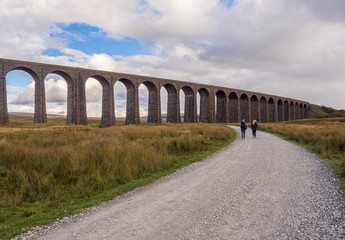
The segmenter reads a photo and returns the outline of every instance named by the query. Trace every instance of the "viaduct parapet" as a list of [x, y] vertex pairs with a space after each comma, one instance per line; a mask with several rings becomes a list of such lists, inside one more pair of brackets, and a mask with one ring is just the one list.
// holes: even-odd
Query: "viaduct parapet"
[[[101, 127], [107, 127], [115, 125], [114, 85], [118, 81], [122, 82], [127, 90], [126, 113], [126, 124], [140, 124], [138, 88], [142, 83], [148, 88], [148, 123], [162, 123], [160, 90], [164, 87], [167, 91], [167, 122], [176, 123], [181, 122], [180, 109], [180, 89], [185, 93], [184, 122], [224, 123], [240, 122], [242, 118], [248, 122], [255, 118], [260, 122], [286, 121], [305, 118], [310, 103], [304, 101], [272, 95], [224, 87], [158, 78], [80, 68], [6, 59], [0, 59], [0, 122], [8, 122], [6, 75], [13, 70], [22, 70], [31, 75], [35, 82], [34, 107], [34, 123], [47, 123], [46, 109], [45, 80], [47, 75], [53, 73], [62, 77], [68, 85], [67, 102], [67, 124], [87, 124], [85, 84], [90, 77], [99, 81], [102, 86], [102, 108]], [[200, 96], [200, 111], [198, 117], [197, 110], [197, 92]]]

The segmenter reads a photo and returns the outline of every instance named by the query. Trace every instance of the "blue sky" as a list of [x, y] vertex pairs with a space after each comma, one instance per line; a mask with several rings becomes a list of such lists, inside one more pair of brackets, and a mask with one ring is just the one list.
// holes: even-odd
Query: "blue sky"
[[[139, 55], [152, 55], [152, 50], [150, 46], [153, 42], [141, 42], [135, 39], [127, 37], [120, 40], [116, 40], [111, 38], [100, 28], [83, 23], [72, 23], [68, 24], [64, 23], [56, 23], [54, 26], [55, 32], [48, 34], [52, 39], [57, 39], [63, 43], [64, 47], [81, 51], [89, 55], [98, 54], [106, 54], [114, 57], [114, 59], [118, 61], [117, 56], [125, 57]], [[21, 71], [12, 71], [7, 78], [7, 84], [19, 87], [25, 87], [33, 80], [31, 76], [25, 72]], [[61, 56], [70, 56], [70, 55], [62, 52], [56, 48], [47, 48], [40, 53], [43, 55], [54, 57]]]
[[222, 3], [228, 7], [229, 8], [234, 4], [234, 0], [221, 0], [221, 4]]
[[27, 73], [23, 71], [12, 71], [7, 75], [6, 80], [8, 85], [18, 87], [24, 87], [26, 86], [33, 80], [31, 76]]
[[[289, 0], [240, 0], [176, 0], [172, 1], [158, 0], [100, 1], [82, 0], [64, 0], [45, 2], [27, 0], [20, 3], [13, 1], [4, 1], [0, 10], [0, 21], [7, 23], [0, 26], [0, 57], [121, 72], [209, 84], [268, 93], [304, 100], [317, 104], [340, 108], [345, 108], [345, 16], [343, 12], [345, 1], [329, 0], [326, 5], [322, 0], [311, 1]], [[32, 111], [32, 78], [22, 71], [8, 73], [7, 80], [9, 111]], [[65, 111], [65, 83], [52, 74], [46, 80], [46, 92], [56, 96], [47, 98], [47, 111], [55, 113]], [[98, 83], [90, 81], [89, 91], [88, 113], [98, 115], [101, 98], [101, 90]], [[116, 84], [116, 110], [121, 116], [125, 109], [125, 87]], [[145, 100], [147, 96], [145, 88], [141, 88], [141, 98], [142, 114], [146, 112]]]
[[[120, 60], [118, 58], [140, 55], [152, 55], [152, 51], [151, 47], [153, 43], [149, 41], [139, 41], [135, 39], [127, 37], [124, 37], [120, 40], [113, 39], [110, 37], [100, 28], [83, 23], [71, 23], [67, 24], [63, 23], [56, 23], [54, 26], [54, 31], [48, 35], [53, 39], [56, 39], [63, 44], [63, 46], [70, 49], [77, 50], [89, 55], [100, 54], [106, 54], [112, 56], [116, 62]], [[11, 100], [16, 99], [18, 92], [18, 88], [14, 88], [12, 87], [27, 88], [30, 84], [33, 85], [33, 78], [26, 72], [17, 70], [10, 72], [7, 76], [8, 94], [11, 112], [13, 104]], [[125, 111], [125, 102], [126, 96], [125, 89], [121, 84], [117, 84], [117, 89], [121, 89], [115, 95], [118, 101], [117, 102], [118, 109], [123, 112]], [[56, 48], [48, 48], [40, 53], [44, 56], [56, 57], [63, 56], [71, 56]], [[146, 115], [147, 105], [147, 95], [145, 87], [141, 86], [140, 93], [140, 106], [144, 109], [143, 114]], [[97, 101], [92, 101], [88, 104], [98, 108], [97, 110], [93, 109], [89, 115], [92, 116], [97, 116], [101, 115], [100, 106], [101, 97], [98, 93]], [[33, 111], [33, 96], [29, 98], [31, 102], [19, 105], [27, 105], [18, 111]], [[66, 114], [66, 110], [60, 109], [50, 113], [61, 114]], [[45, 79], [61, 79], [59, 76], [52, 74]], [[99, 85], [97, 81], [90, 80], [92, 81], [91, 86]], [[166, 111], [166, 104], [163, 103], [164, 111]], [[30, 90], [31, 94], [33, 95], [34, 93], [33, 89]]]
[[[108, 34], [98, 27], [89, 25], [85, 23], [73, 23], [69, 24], [61, 23], [57, 23], [54, 27], [59, 29], [59, 32], [56, 31], [50, 34], [50, 37], [56, 39], [61, 39], [65, 46], [72, 49], [80, 50], [89, 55], [105, 53], [112, 56], [122, 56], [147, 55], [151, 55], [150, 42], [140, 42], [137, 40], [132, 38], [126, 37], [124, 39], [118, 40], [113, 39], [107, 35]], [[42, 51], [42, 55], [55, 56], [65, 55], [59, 51], [59, 49], [50, 48]]]

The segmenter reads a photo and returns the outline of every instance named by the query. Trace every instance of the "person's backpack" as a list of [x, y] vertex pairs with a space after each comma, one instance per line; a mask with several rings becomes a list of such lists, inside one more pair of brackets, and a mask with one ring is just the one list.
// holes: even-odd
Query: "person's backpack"
[[243, 129], [247, 129], [247, 125], [243, 122], [241, 124], [241, 128]]

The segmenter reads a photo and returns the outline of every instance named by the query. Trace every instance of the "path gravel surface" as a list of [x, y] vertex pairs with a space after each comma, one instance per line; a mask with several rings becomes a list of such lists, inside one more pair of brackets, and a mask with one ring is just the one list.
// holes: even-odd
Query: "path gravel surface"
[[333, 239], [345, 239], [345, 195], [338, 193], [339, 187], [332, 171], [323, 161], [305, 149], [266, 133], [258, 132], [256, 140], [251, 138], [249, 129], [246, 140], [237, 139], [234, 143], [211, 157], [183, 169], [148, 186], [137, 189], [100, 206], [89, 209], [86, 213], [63, 219], [36, 233], [27, 235], [24, 239], [173, 239]]

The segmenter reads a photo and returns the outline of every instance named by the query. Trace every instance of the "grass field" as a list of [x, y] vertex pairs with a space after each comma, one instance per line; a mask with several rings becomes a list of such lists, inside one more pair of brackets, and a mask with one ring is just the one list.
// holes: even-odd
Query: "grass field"
[[338, 118], [323, 118], [275, 123], [260, 123], [260, 130], [262, 130], [278, 134], [286, 138], [304, 146], [317, 154], [322, 158], [328, 161], [338, 175], [342, 184], [342, 190], [345, 190], [345, 117]]
[[8, 239], [34, 226], [45, 224], [58, 218], [79, 212], [84, 208], [113, 198], [117, 195], [146, 184], [170, 173], [186, 165], [201, 159], [220, 149], [235, 139], [236, 133], [231, 129], [223, 125], [209, 124], [176, 124], [120, 126], [103, 129], [99, 128], [100, 120], [89, 121], [89, 126], [66, 126], [63, 119], [49, 119], [49, 124], [43, 125], [32, 124], [33, 118], [11, 117], [9, 124], [0, 124], [0, 239]]

